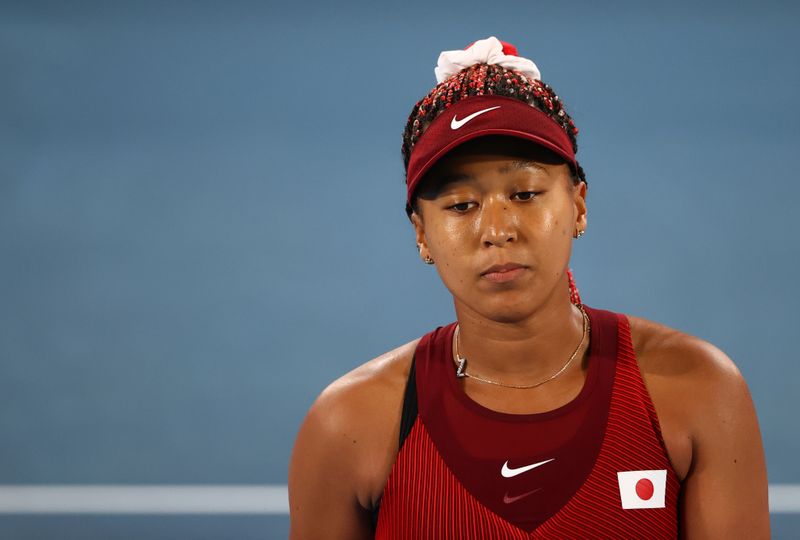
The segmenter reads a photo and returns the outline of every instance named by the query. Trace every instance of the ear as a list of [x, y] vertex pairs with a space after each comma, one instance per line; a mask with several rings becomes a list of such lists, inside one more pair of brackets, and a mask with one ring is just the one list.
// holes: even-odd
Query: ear
[[427, 245], [422, 217], [418, 213], [414, 212], [411, 215], [411, 219], [415, 233], [415, 240], [419, 250], [420, 256], [423, 260], [427, 257], [430, 257], [430, 252]]
[[578, 184], [574, 185], [573, 194], [573, 201], [576, 212], [576, 219], [575, 223], [576, 227], [576, 231], [585, 231], [587, 224], [587, 212], [586, 201], [587, 185], [585, 181], [580, 181]]

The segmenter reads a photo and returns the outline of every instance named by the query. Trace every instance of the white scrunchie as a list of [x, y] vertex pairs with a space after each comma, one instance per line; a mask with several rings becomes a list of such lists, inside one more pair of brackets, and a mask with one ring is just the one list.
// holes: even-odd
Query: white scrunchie
[[505, 68], [519, 72], [534, 80], [540, 80], [540, 73], [533, 61], [522, 57], [504, 54], [502, 44], [495, 36], [477, 41], [466, 50], [458, 50], [444, 51], [440, 53], [435, 70], [437, 84], [466, 68], [479, 63], [498, 64]]

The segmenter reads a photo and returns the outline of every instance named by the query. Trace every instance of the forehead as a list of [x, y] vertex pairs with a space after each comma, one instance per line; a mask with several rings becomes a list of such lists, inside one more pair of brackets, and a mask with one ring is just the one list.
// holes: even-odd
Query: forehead
[[553, 152], [528, 140], [507, 136], [485, 136], [466, 142], [446, 154], [430, 169], [421, 182], [417, 190], [417, 196], [424, 199], [433, 199], [445, 187], [456, 182], [467, 181], [473, 178], [473, 173], [483, 170], [495, 169], [501, 173], [510, 173], [530, 167], [541, 170], [549, 175], [562, 173], [569, 177], [569, 169], [564, 159]]

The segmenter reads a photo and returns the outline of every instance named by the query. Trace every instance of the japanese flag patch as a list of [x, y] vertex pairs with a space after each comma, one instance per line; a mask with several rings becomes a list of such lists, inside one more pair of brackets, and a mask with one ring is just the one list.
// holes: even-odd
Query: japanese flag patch
[[639, 471], [617, 472], [622, 509], [665, 508], [665, 502], [666, 482], [667, 470], [643, 470]]

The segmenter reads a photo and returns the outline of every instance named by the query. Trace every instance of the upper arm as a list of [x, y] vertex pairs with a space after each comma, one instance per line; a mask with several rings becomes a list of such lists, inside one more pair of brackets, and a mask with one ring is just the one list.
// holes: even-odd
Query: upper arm
[[346, 401], [346, 392], [329, 386], [319, 397], [311, 407], [300, 428], [292, 454], [289, 470], [289, 495], [291, 526], [290, 538], [294, 540], [339, 539], [351, 539], [370, 538], [372, 533], [369, 513], [359, 504], [354, 465], [358, 462], [354, 450], [357, 437], [352, 431], [352, 424]]
[[769, 538], [769, 517], [766, 468], [756, 412], [746, 383], [733, 363], [722, 351], [707, 343], [697, 340], [683, 353], [692, 357], [691, 377], [683, 382], [689, 386], [682, 394], [692, 396], [691, 403], [692, 464], [682, 486], [681, 507], [681, 535], [690, 538]]

